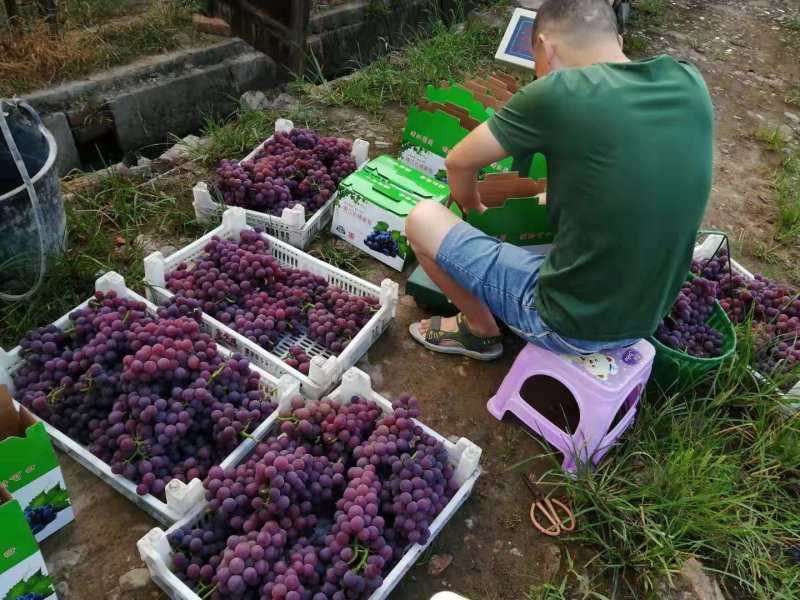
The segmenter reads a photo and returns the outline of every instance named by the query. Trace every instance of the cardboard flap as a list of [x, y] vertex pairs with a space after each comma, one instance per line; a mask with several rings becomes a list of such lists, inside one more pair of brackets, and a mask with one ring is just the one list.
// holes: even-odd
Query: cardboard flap
[[513, 95], [506, 88], [502, 86], [485, 79], [471, 78], [467, 78], [465, 81], [465, 85], [469, 84], [478, 86], [478, 91], [489, 92], [491, 96], [503, 101], [510, 99]]
[[484, 107], [494, 109], [495, 111], [500, 109], [502, 107], [502, 103], [496, 98], [490, 96], [482, 92], [477, 91], [473, 90], [468, 90], [477, 101], [481, 103]]
[[507, 200], [514, 198], [532, 198], [543, 193], [546, 188], [546, 179], [535, 181], [529, 178], [522, 178], [516, 173], [507, 173], [505, 174], [489, 174], [484, 181], [478, 183], [478, 188], [483, 204], [489, 207], [496, 207], [503, 206]]
[[500, 71], [493, 71], [491, 75], [507, 84], [509, 90], [514, 91], [520, 89], [520, 86], [516, 80], [513, 76], [507, 73]]
[[0, 442], [10, 437], [25, 437], [25, 430], [30, 426], [36, 423], [36, 419], [22, 406], [18, 412], [14, 406], [10, 392], [5, 385], [0, 385]]
[[460, 125], [466, 130], [471, 131], [479, 126], [480, 122], [470, 117], [468, 111], [449, 102], [445, 104], [437, 102], [430, 102], [425, 97], [419, 100], [419, 108], [429, 112], [434, 112], [438, 110], [454, 117], [458, 120]]

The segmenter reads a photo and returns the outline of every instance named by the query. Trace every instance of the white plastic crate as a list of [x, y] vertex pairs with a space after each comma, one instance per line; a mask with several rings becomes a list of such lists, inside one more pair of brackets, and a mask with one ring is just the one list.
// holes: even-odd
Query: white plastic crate
[[[717, 234], [709, 234], [702, 243], [695, 247], [693, 256], [694, 260], [701, 262], [711, 259], [724, 244], [724, 236]], [[800, 411], [800, 380], [784, 396], [792, 400], [792, 404], [788, 405], [787, 409], [793, 412]], [[750, 280], [754, 279], [754, 275], [744, 267], [729, 257], [731, 271], [741, 276], [746, 280]], [[757, 371], [753, 370], [755, 377], [766, 377]]]
[[[344, 372], [356, 364], [389, 325], [395, 314], [399, 293], [398, 283], [386, 278], [379, 287], [332, 266], [266, 234], [262, 234], [269, 241], [271, 251], [281, 265], [306, 270], [351, 294], [376, 296], [382, 306], [337, 357], [301, 331], [288, 333], [275, 348], [277, 355], [262, 348], [217, 320], [210, 317], [204, 321], [210, 335], [229, 347], [235, 348], [253, 363], [277, 377], [287, 373], [301, 382], [303, 393], [310, 398], [317, 398], [334, 387]], [[182, 262], [190, 264], [197, 259], [213, 236], [237, 241], [242, 230], [253, 229], [247, 224], [245, 210], [234, 206], [223, 214], [222, 225], [205, 236], [166, 258], [158, 251], [145, 258], [144, 265], [148, 296], [161, 300], [175, 295], [166, 288], [166, 276]], [[294, 345], [301, 346], [312, 359], [307, 377], [278, 358]]]
[[[336, 192], [327, 203], [307, 220], [304, 207], [300, 206], [284, 209], [280, 217], [245, 208], [247, 224], [254, 227], [260, 227], [269, 234], [297, 248], [306, 249], [314, 238], [332, 219], [335, 204]], [[195, 216], [199, 221], [220, 220], [223, 213], [228, 207], [221, 200], [215, 199], [206, 183], [200, 182], [193, 188]], [[351, 154], [360, 170], [368, 161], [369, 143], [360, 139], [353, 141]], [[293, 122], [286, 119], [278, 119], [275, 124], [275, 131], [287, 133], [294, 128]], [[251, 160], [266, 142], [261, 143], [242, 160]]]
[[[46, 429], [56, 446], [80, 464], [165, 525], [170, 525], [185, 515], [193, 507], [204, 502], [202, 482], [196, 478], [187, 484], [173, 479], [167, 486], [165, 490], [166, 503], [151, 495], [141, 496], [136, 493], [136, 484], [125, 478], [112, 472], [110, 466], [93, 455], [90, 451], [47, 422], [43, 421]], [[276, 402], [285, 401], [299, 393], [299, 383], [287, 375], [279, 379], [256, 367], [251, 367], [261, 376], [262, 386]], [[126, 287], [124, 279], [118, 273], [110, 272], [99, 278], [94, 289], [106, 293], [114, 290], [118, 296], [147, 303], [147, 313], [155, 314], [156, 306]], [[23, 364], [20, 354], [20, 346], [8, 352], [0, 350], [0, 384], [7, 384], [13, 396], [15, 390], [13, 383], [15, 373]], [[228, 456], [220, 464], [224, 467], [237, 464], [252, 451], [257, 442], [252, 439], [246, 439]], [[254, 438], [263, 439], [277, 416], [277, 410], [252, 433]], [[69, 325], [69, 312], [53, 323], [63, 330]], [[229, 350], [219, 345], [218, 350], [223, 357], [232, 354]], [[73, 310], [84, 308], [92, 298], [89, 298]]]
[[[168, 536], [181, 527], [195, 524], [202, 520], [205, 510], [204, 505], [197, 507], [183, 519], [165, 532], [159, 528], [154, 528], [136, 544], [140, 554], [156, 584], [173, 600], [202, 600], [173, 573], [171, 551]], [[424, 430], [445, 445], [451, 463], [455, 468], [454, 476], [460, 488], [431, 525], [429, 544], [468, 498], [480, 474], [479, 463], [482, 450], [466, 438], [461, 438], [454, 444], [420, 422], [416, 421]], [[391, 402], [372, 390], [369, 376], [355, 367], [343, 374], [342, 385], [330, 394], [331, 398], [348, 404], [354, 396], [360, 396], [377, 404], [387, 413], [391, 411]], [[401, 559], [385, 577], [383, 585], [370, 596], [369, 600], [384, 600], [418, 559], [428, 545], [414, 544], [409, 547]]]

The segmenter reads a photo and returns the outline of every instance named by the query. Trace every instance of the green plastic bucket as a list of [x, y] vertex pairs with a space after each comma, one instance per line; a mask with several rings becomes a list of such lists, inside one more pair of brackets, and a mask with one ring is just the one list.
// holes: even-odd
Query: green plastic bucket
[[711, 371], [718, 368], [733, 355], [736, 347], [736, 334], [733, 325], [719, 303], [715, 302], [712, 313], [707, 322], [712, 327], [723, 334], [723, 352], [721, 356], [713, 358], [704, 358], [694, 357], [669, 347], [657, 340], [653, 335], [647, 339], [656, 348], [656, 355], [654, 361], [652, 376], [662, 387], [668, 387], [677, 382], [683, 383], [696, 381]]

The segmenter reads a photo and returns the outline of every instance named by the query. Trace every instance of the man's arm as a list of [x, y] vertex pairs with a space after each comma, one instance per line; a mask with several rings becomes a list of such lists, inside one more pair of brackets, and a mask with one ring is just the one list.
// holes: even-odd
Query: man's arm
[[459, 204], [465, 212], [476, 209], [481, 210], [485, 209], [481, 201], [477, 186], [479, 173], [481, 169], [508, 156], [508, 154], [494, 136], [485, 122], [468, 135], [451, 150], [445, 161], [448, 183], [453, 200]]

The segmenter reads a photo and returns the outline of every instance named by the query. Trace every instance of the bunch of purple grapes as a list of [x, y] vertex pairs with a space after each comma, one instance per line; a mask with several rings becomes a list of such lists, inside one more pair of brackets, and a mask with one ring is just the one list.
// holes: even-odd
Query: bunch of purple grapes
[[791, 387], [797, 377], [791, 377], [800, 364], [800, 299], [796, 288], [775, 282], [757, 273], [753, 280], [745, 280], [743, 276], [732, 271], [727, 250], [722, 247], [711, 260], [704, 264], [693, 262], [692, 271], [701, 274], [716, 284], [716, 296], [732, 322], [739, 324], [750, 322], [754, 347], [753, 363], [758, 370], [778, 379], [784, 387]]
[[712, 327], [707, 322], [712, 313], [716, 300], [716, 284], [702, 277], [696, 277], [683, 284], [679, 295], [670, 312], [658, 326], [655, 333], [655, 338], [669, 347], [699, 358], [710, 358], [722, 356], [724, 335]]
[[137, 484], [137, 493], [161, 496], [171, 480], [187, 481], [205, 477], [212, 466], [219, 463], [277, 408], [260, 388], [259, 375], [250, 369], [249, 362], [237, 354], [225, 360], [218, 352], [215, 341], [200, 331], [198, 303], [186, 298], [161, 306], [156, 317], [148, 314], [144, 303], [122, 298], [113, 293], [97, 293], [87, 306], [70, 314], [70, 326], [63, 331], [52, 325], [29, 332], [20, 344], [24, 363], [16, 374], [15, 383], [21, 403], [84, 446], [111, 467], [111, 471]]
[[352, 145], [349, 141], [331, 137], [320, 138], [316, 133], [306, 129], [293, 129], [289, 134], [278, 132], [260, 148], [252, 160], [239, 161], [223, 159], [218, 169], [215, 184], [227, 205], [238, 206], [281, 217], [284, 209], [299, 205], [303, 207], [307, 215], [317, 212], [332, 198], [342, 180], [355, 171], [357, 167], [355, 160], [351, 155]]
[[355, 396], [348, 405], [326, 398], [311, 402], [298, 397], [280, 415], [280, 435], [261, 442], [248, 460], [237, 467], [210, 469], [205, 484], [209, 505], [207, 515], [197, 526], [181, 528], [169, 537], [174, 553], [173, 565], [179, 577], [197, 593], [213, 600], [228, 598], [260, 598], [270, 600], [333, 600], [366, 599], [383, 584], [383, 577], [412, 542], [428, 542], [430, 525], [458, 488], [443, 444], [425, 433], [413, 419], [420, 413], [417, 398], [404, 393], [387, 415], [373, 402]]
[[268, 243], [258, 229], [241, 231], [239, 242], [215, 237], [206, 246], [202, 255], [192, 266], [182, 263], [167, 278], [167, 288], [176, 295], [187, 314], [197, 307], [266, 350], [277, 354], [290, 366], [307, 375], [310, 368], [310, 352], [294, 343], [287, 353], [276, 351], [282, 340], [287, 337], [298, 339], [304, 334], [333, 355], [340, 354], [380, 307], [376, 297], [351, 295], [307, 271], [281, 266], [269, 250]]

